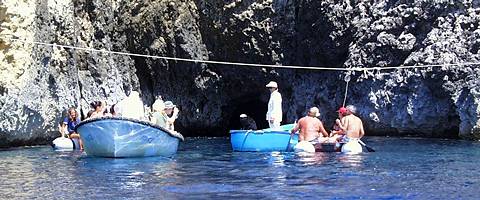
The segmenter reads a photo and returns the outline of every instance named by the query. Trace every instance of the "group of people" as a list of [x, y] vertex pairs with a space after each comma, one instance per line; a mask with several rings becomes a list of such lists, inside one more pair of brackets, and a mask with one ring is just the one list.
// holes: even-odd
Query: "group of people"
[[356, 107], [352, 105], [347, 105], [349, 106], [339, 108], [338, 113], [338, 117], [335, 121], [335, 124], [333, 129], [329, 134], [325, 129], [322, 122], [317, 118], [320, 114], [318, 107], [313, 107], [308, 110], [307, 116], [301, 118], [291, 131], [291, 135], [298, 131], [299, 131], [299, 142], [304, 141], [308, 142], [314, 145], [322, 143], [335, 143], [337, 144], [336, 148], [340, 148], [341, 144], [352, 149], [361, 149], [359, 141], [365, 134], [362, 122], [360, 118], [356, 116]]
[[[354, 143], [358, 143], [358, 140], [364, 136], [364, 131], [363, 124], [360, 118], [356, 116], [356, 107], [352, 105], [349, 105], [345, 107], [340, 107], [338, 111], [338, 117], [335, 121], [335, 125], [330, 133], [327, 132], [322, 122], [318, 118], [320, 115], [320, 110], [316, 107], [312, 107], [307, 111], [307, 115], [299, 120], [291, 131], [291, 135], [298, 131], [299, 131], [299, 142], [306, 141], [314, 145], [321, 143], [335, 143], [339, 144]], [[280, 123], [282, 120], [282, 97], [278, 90], [278, 84], [271, 80], [266, 86], [271, 94], [268, 103], [268, 109], [266, 115], [266, 120], [268, 121], [269, 127], [274, 129], [280, 127]], [[255, 130], [257, 128], [254, 120], [245, 114], [240, 114], [240, 121], [243, 129], [251, 129]]]
[[[356, 142], [365, 135], [362, 120], [356, 116], [356, 107], [351, 105], [338, 109], [338, 119], [336, 119], [334, 129], [329, 134], [325, 129], [323, 123], [318, 119], [320, 112], [317, 107], [311, 107], [308, 111], [306, 116], [301, 118], [291, 131], [292, 134], [299, 131], [299, 142], [306, 141], [313, 144], [329, 142], [345, 143]], [[96, 101], [91, 103], [92, 110], [88, 112], [87, 118], [91, 118], [107, 116], [116, 116], [148, 121], [170, 131], [174, 132], [174, 123], [178, 116], [180, 110], [170, 101], [165, 101], [160, 97], [156, 98], [151, 110], [145, 107], [138, 92], [132, 91], [128, 97], [113, 105], [108, 110], [105, 101]], [[271, 80], [266, 86], [269, 90], [271, 94], [268, 103], [268, 109], [266, 115], [266, 119], [271, 129], [279, 128], [282, 120], [282, 97], [278, 90], [278, 84]], [[81, 148], [83, 147], [79, 134], [74, 131], [75, 126], [81, 121], [77, 112], [74, 108], [68, 109], [68, 116], [64, 119], [60, 129], [62, 136], [79, 139]], [[243, 129], [257, 129], [256, 122], [245, 114], [240, 114], [240, 120]]]
[[[151, 110], [147, 107], [145, 107], [139, 93], [135, 91], [132, 91], [129, 96], [113, 105], [108, 107], [106, 101], [95, 101], [90, 103], [91, 109], [87, 114], [85, 119], [109, 116], [123, 117], [143, 121], [148, 121], [169, 131], [174, 132], [174, 123], [177, 118], [180, 110], [174, 105], [172, 101], [164, 101], [160, 96], [156, 98]], [[83, 151], [83, 144], [80, 136], [81, 135], [75, 132], [75, 128], [81, 121], [78, 112], [73, 108], [68, 108], [68, 115], [64, 119], [59, 127], [60, 132], [62, 137], [66, 137], [72, 139], [78, 139], [80, 147]]]

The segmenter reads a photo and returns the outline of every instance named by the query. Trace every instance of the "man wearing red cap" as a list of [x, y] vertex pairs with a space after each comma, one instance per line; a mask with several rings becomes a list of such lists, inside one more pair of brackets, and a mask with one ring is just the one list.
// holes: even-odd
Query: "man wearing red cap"
[[330, 135], [343, 134], [342, 125], [343, 123], [344, 125], [343, 121], [344, 115], [345, 117], [348, 111], [345, 107], [340, 107], [338, 111], [337, 110], [338, 115], [338, 119], [335, 120], [334, 130], [330, 133], [332, 134]]

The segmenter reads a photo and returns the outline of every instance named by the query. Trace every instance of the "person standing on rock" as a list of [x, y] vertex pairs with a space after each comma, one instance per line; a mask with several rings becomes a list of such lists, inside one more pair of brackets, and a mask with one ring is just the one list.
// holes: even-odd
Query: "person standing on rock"
[[268, 121], [270, 129], [271, 128], [278, 128], [280, 127], [280, 123], [282, 120], [282, 99], [281, 95], [278, 91], [278, 86], [276, 82], [272, 81], [270, 81], [266, 86], [270, 91], [271, 93], [270, 98], [268, 104], [268, 110], [266, 116], [266, 120]]

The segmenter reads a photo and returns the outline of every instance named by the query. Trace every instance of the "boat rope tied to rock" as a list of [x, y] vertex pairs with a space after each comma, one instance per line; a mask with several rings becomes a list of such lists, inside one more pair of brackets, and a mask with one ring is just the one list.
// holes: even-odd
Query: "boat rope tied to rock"
[[345, 71], [350, 72], [357, 71], [365, 73], [369, 71], [394, 70], [404, 69], [427, 68], [438, 67], [457, 66], [476, 65], [480, 65], [480, 62], [472, 62], [450, 63], [439, 64], [417, 65], [388, 66], [384, 67], [375, 67], [371, 68], [365, 67], [338, 68], [332, 67], [308, 66], [284, 65], [261, 64], [255, 63], [230, 62], [226, 61], [222, 61], [204, 60], [183, 58], [151, 55], [135, 53], [115, 51], [102, 49], [98, 49], [85, 47], [80, 47], [69, 45], [65, 45], [53, 43], [40, 42], [36, 41], [30, 41], [12, 38], [3, 37], [3, 39], [15, 42], [19, 42], [25, 44], [29, 44], [52, 47], [53, 48], [62, 48], [66, 49], [79, 50], [87, 52], [97, 52], [101, 53], [121, 55], [147, 58], [189, 62], [210, 64], [229, 65], [239, 66], [258, 67], [280, 68], [291, 69], [319, 70], [332, 71]]
[[345, 107], [347, 95], [348, 93], [349, 82], [351, 78], [350, 77], [350, 72], [349, 72], [345, 75], [344, 80], [346, 83], [345, 91], [344, 95], [344, 99], [343, 102], [342, 107]]

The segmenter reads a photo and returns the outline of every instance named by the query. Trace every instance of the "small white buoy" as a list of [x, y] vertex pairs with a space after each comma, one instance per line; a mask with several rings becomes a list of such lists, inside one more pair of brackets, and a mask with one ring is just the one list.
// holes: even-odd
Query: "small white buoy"
[[341, 151], [343, 153], [355, 154], [363, 152], [362, 151], [362, 146], [360, 145], [358, 141], [352, 140], [354, 141], [350, 141], [343, 145]]
[[52, 146], [54, 149], [65, 150], [71, 150], [79, 148], [78, 142], [75, 142], [78, 140], [74, 139], [74, 140], [67, 138], [63, 137], [59, 137], [52, 141]]
[[310, 142], [304, 141], [299, 142], [296, 146], [295, 144], [294, 151], [297, 152], [315, 152], [315, 148]]

